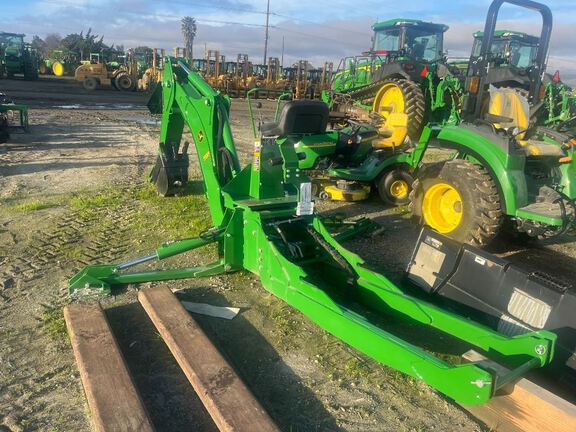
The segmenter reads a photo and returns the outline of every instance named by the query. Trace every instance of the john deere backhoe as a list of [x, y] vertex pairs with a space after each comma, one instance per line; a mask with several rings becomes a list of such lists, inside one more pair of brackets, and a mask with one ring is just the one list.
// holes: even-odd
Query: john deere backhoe
[[[455, 150], [452, 160], [430, 166], [420, 172], [411, 195], [413, 213], [426, 225], [459, 241], [482, 245], [487, 243], [501, 231], [506, 220], [513, 229], [535, 237], [546, 237], [562, 234], [573, 229], [576, 215], [576, 178], [573, 136], [542, 127], [538, 117], [545, 94], [544, 80], [553, 15], [547, 6], [528, 0], [495, 0], [490, 7], [480, 47], [473, 54], [466, 77], [466, 95], [463, 100], [462, 121], [458, 126], [431, 126], [428, 137], [421, 139], [421, 145], [436, 145]], [[494, 42], [498, 13], [503, 3], [508, 3], [537, 11], [541, 14], [543, 23], [541, 36], [521, 64], [506, 53], [507, 60]]]
[[[465, 404], [481, 404], [490, 399], [499, 388], [531, 369], [550, 365], [554, 357], [556, 335], [546, 330], [530, 331], [520, 335], [506, 336], [455, 313], [450, 312], [409, 294], [407, 285], [398, 286], [369, 268], [360, 257], [346, 250], [338, 241], [358, 230], [358, 225], [340, 225], [323, 220], [315, 213], [310, 180], [299, 168], [294, 142], [308, 136], [325, 136], [329, 108], [319, 101], [290, 101], [283, 107], [276, 125], [269, 124], [255, 143], [251, 163], [241, 169], [229, 123], [230, 99], [215, 91], [181, 60], [169, 58], [165, 61], [162, 86], [157, 87], [150, 104], [151, 110], [162, 115], [159, 156], [156, 171], [157, 180], [167, 176], [164, 161], [181, 152], [184, 126], [188, 128], [197, 153], [211, 216], [214, 226], [198, 237], [165, 243], [151, 254], [121, 264], [88, 266], [70, 280], [69, 293], [76, 295], [97, 291], [110, 292], [115, 285], [217, 275], [245, 269], [260, 277], [264, 288], [296, 308], [327, 331], [379, 362], [422, 380], [453, 399]], [[427, 328], [491, 354], [496, 354], [513, 370], [503, 375], [478, 363], [451, 364], [430, 353], [431, 341]], [[157, 259], [165, 259], [206, 245], [215, 245], [219, 257], [209, 264], [178, 269], [146, 271], [130, 271], [137, 265]], [[396, 323], [405, 322], [413, 335], [420, 325], [429, 348], [425, 350], [393, 333], [400, 327], [389, 325], [393, 315]]]

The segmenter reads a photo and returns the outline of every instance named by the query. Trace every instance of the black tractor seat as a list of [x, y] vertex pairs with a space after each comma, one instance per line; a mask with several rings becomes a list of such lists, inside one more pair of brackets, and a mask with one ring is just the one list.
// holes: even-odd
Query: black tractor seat
[[288, 101], [283, 107], [280, 115], [279, 122], [266, 122], [261, 125], [261, 132], [263, 136], [277, 136], [313, 134], [324, 134], [327, 128], [329, 116], [329, 109], [327, 104], [321, 101], [305, 100]]

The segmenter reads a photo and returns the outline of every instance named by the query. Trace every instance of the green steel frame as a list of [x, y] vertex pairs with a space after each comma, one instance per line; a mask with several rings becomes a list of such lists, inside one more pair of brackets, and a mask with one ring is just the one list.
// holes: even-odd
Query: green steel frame
[[[70, 280], [69, 293], [98, 290], [109, 292], [114, 285], [206, 276], [245, 269], [260, 277], [263, 287], [297, 309], [324, 329], [379, 362], [424, 381], [456, 401], [467, 404], [480, 404], [489, 400], [501, 386], [530, 369], [548, 365], [553, 357], [555, 335], [545, 330], [512, 337], [507, 337], [476, 323], [409, 295], [384, 276], [369, 269], [361, 258], [347, 250], [331, 235], [326, 226], [316, 214], [309, 199], [310, 181], [298, 168], [298, 159], [292, 143], [265, 137], [256, 142], [252, 163], [240, 169], [228, 120], [230, 100], [214, 90], [196, 73], [189, 70], [186, 64], [174, 58], [166, 58], [162, 84], [162, 108], [161, 144], [180, 141], [185, 124], [190, 129], [197, 151], [214, 228], [195, 238], [166, 243], [151, 254], [122, 264], [88, 266]], [[393, 315], [409, 323], [436, 329], [504, 360], [515, 369], [503, 376], [476, 363], [453, 365], [393, 334], [375, 316], [387, 319]], [[218, 246], [219, 259], [209, 265], [173, 270], [131, 272], [128, 268], [147, 261], [166, 258], [210, 244]]]

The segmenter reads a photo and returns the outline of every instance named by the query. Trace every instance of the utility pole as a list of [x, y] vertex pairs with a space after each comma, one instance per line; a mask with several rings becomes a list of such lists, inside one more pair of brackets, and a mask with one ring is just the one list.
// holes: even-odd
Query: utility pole
[[269, 36], [269, 26], [270, 6], [270, 0], [267, 0], [266, 22], [265, 31], [265, 38], [264, 51], [263, 64], [266, 65], [267, 57], [268, 42]]
[[281, 60], [281, 68], [283, 68], [284, 54], [284, 46], [285, 38], [286, 37], [282, 36], [282, 43]]

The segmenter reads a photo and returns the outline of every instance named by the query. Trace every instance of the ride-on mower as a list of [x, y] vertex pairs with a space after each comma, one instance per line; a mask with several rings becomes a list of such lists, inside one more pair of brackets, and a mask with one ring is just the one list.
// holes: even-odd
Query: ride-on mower
[[[490, 399], [497, 389], [531, 369], [549, 365], [553, 358], [556, 334], [543, 330], [512, 336], [502, 335], [465, 317], [444, 310], [430, 303], [407, 294], [406, 287], [397, 286], [384, 276], [370, 269], [362, 259], [344, 248], [338, 241], [360, 228], [349, 224], [330, 226], [316, 214], [311, 196], [311, 181], [298, 166], [298, 155], [293, 144], [300, 136], [324, 134], [328, 120], [328, 106], [307, 101], [292, 101], [283, 106], [277, 125], [269, 125], [255, 144], [251, 163], [241, 170], [229, 123], [230, 99], [216, 92], [183, 62], [173, 57], [165, 60], [162, 86], [152, 95], [162, 117], [160, 143], [178, 152], [185, 124], [189, 129], [198, 154], [207, 199], [214, 227], [194, 238], [165, 243], [152, 253], [122, 264], [88, 266], [70, 280], [70, 294], [109, 292], [115, 285], [216, 275], [245, 269], [258, 276], [265, 288], [297, 309], [326, 330], [379, 362], [422, 380], [461, 403], [480, 404]], [[394, 319], [410, 325], [410, 334], [416, 334], [417, 330], [439, 332], [468, 347], [474, 346], [508, 364], [513, 370], [503, 376], [479, 363], [451, 364], [395, 334], [399, 327], [389, 326]], [[158, 259], [164, 259], [210, 244], [217, 245], [218, 259], [210, 264], [180, 269], [149, 271], [129, 271], [136, 265]], [[167, 168], [160, 162], [156, 170], [160, 179]]]
[[[298, 167], [312, 178], [312, 192], [314, 197], [324, 200], [349, 201], [358, 201], [366, 199], [374, 188], [378, 191], [382, 200], [388, 204], [399, 205], [407, 204], [410, 189], [413, 179], [410, 173], [416, 153], [395, 150], [404, 138], [406, 133], [406, 125], [400, 126], [405, 119], [403, 114], [392, 114], [389, 120], [394, 121], [393, 116], [401, 117], [396, 122], [397, 128], [383, 130], [369, 124], [347, 119], [348, 126], [335, 130], [301, 136], [296, 140], [292, 137], [286, 139], [292, 142], [298, 157]], [[248, 92], [248, 106], [254, 138], [258, 138], [258, 134], [275, 127], [278, 121], [281, 102], [290, 97], [291, 93], [268, 89], [253, 89]], [[252, 95], [257, 95], [260, 91], [266, 94], [281, 93], [277, 100], [273, 122], [265, 122], [260, 112], [258, 127], [256, 123], [252, 103]], [[325, 104], [320, 101], [310, 101], [310, 107], [321, 107]], [[258, 101], [258, 109], [262, 105]]]

